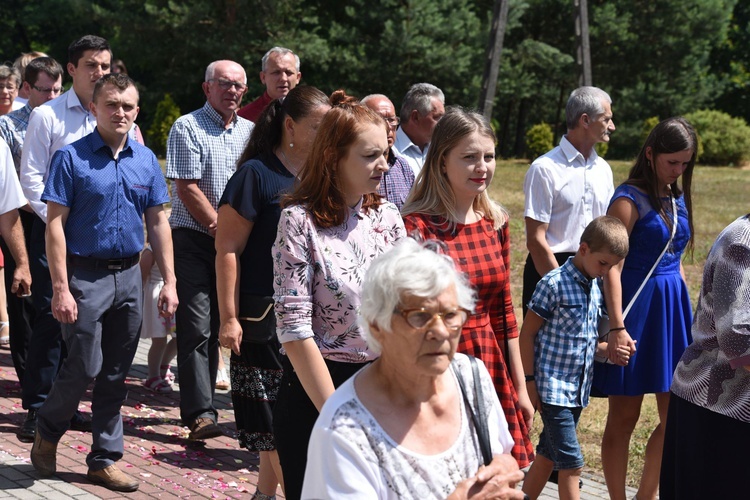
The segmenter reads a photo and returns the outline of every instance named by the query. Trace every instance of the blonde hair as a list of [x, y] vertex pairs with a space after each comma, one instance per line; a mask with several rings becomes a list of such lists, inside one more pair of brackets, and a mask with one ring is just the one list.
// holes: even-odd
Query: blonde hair
[[[454, 228], [457, 220], [455, 196], [449, 183], [441, 168], [446, 156], [462, 139], [475, 132], [492, 139], [496, 144], [496, 137], [485, 118], [478, 113], [456, 106], [450, 106], [437, 124], [434, 130], [425, 163], [402, 209], [402, 215], [418, 213], [445, 217], [450, 228]], [[491, 199], [486, 188], [482, 193], [476, 196], [473, 205], [474, 209], [493, 222], [494, 229], [498, 229], [504, 226], [508, 219], [508, 213], [501, 205]]]

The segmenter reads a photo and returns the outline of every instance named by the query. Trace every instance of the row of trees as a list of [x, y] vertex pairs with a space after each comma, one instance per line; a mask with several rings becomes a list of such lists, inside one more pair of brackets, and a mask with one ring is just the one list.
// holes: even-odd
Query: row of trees
[[[397, 106], [410, 84], [425, 80], [442, 87], [449, 103], [477, 106], [494, 0], [180, 0], [5, 0], [0, 16], [0, 59], [11, 60], [22, 51], [42, 50], [65, 62], [67, 43], [85, 33], [95, 33], [110, 39], [117, 57], [122, 58], [142, 88], [141, 124], [148, 129], [158, 102], [169, 92], [184, 113], [200, 106], [203, 100], [199, 84], [208, 61], [226, 57], [242, 63], [249, 73], [249, 99], [263, 92], [257, 77], [262, 54], [273, 45], [289, 46], [301, 56], [303, 80], [328, 92], [341, 87], [357, 96], [379, 91], [392, 97]], [[611, 92], [617, 129], [609, 151], [611, 157], [632, 157], [638, 148], [643, 120], [653, 116], [665, 117], [713, 107], [750, 121], [750, 3], [733, 0], [589, 0], [590, 34], [594, 84]], [[556, 138], [564, 131], [564, 103], [568, 93], [577, 85], [573, 0], [506, 0], [511, 2], [493, 116], [499, 128], [501, 155], [523, 156], [526, 129], [539, 122], [553, 123]]]

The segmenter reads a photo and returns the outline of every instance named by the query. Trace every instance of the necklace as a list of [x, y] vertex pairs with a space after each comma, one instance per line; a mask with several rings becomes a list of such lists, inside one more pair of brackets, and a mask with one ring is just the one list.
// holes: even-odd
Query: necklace
[[278, 150], [282, 157], [282, 162], [287, 169], [288, 170], [296, 177], [298, 172], [298, 170], [288, 158], [284, 152], [282, 147], [278, 147], [280, 148]]

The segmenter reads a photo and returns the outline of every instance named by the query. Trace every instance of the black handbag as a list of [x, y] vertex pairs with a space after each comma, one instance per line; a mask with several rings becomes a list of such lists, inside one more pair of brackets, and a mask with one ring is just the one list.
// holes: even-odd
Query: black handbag
[[276, 338], [276, 318], [274, 312], [274, 302], [273, 297], [247, 294], [241, 294], [239, 302], [239, 315], [238, 319], [241, 324], [243, 332], [242, 341], [257, 344], [266, 344]]

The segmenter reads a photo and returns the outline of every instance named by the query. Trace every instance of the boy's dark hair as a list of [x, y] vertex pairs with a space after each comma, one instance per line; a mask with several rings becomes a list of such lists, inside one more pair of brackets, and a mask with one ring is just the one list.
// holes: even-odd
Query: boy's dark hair
[[103, 51], [109, 51], [111, 58], [112, 54], [110, 46], [107, 40], [101, 37], [93, 35], [86, 35], [72, 42], [68, 48], [68, 62], [77, 67], [80, 59], [86, 50]]
[[24, 81], [29, 83], [29, 85], [35, 85], [40, 73], [46, 73], [53, 81], [63, 76], [63, 69], [59, 63], [54, 59], [50, 57], [38, 57], [29, 62], [25, 69]]
[[124, 91], [131, 87], [137, 88], [134, 81], [127, 75], [122, 73], [115, 73], [113, 74], [108, 74], [103, 76], [96, 82], [93, 94], [92, 101], [95, 102], [103, 87], [108, 84], [113, 85], [121, 91]]
[[586, 243], [592, 252], [606, 252], [624, 259], [629, 251], [629, 236], [625, 226], [621, 220], [615, 217], [606, 215], [595, 218], [591, 223], [589, 223], [583, 232], [580, 241], [582, 243]]

